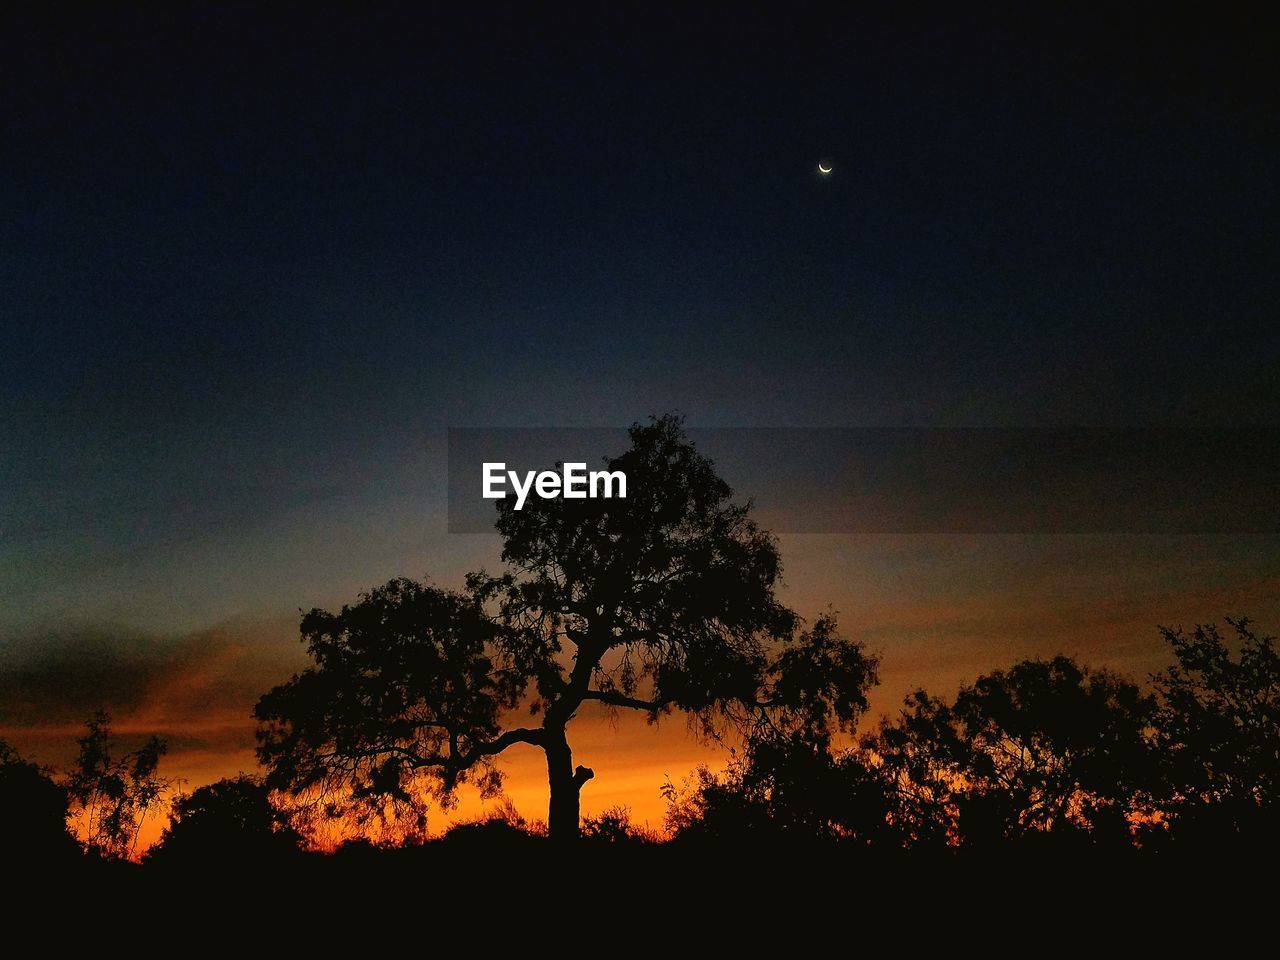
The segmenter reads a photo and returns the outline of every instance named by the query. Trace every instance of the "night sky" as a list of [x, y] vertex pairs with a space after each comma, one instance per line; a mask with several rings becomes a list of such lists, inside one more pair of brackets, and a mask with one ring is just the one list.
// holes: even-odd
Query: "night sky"
[[[165, 731], [187, 776], [208, 779], [250, 765], [252, 700], [299, 665], [295, 610], [344, 602], [391, 575], [427, 575], [455, 587], [466, 569], [497, 562], [497, 538], [445, 532], [445, 430], [451, 426], [619, 426], [670, 410], [701, 426], [1280, 425], [1278, 24], [1215, 7], [1184, 23], [1159, 6], [1118, 19], [1042, 12], [933, 15], [915, 7], [834, 18], [779, 5], [772, 15], [656, 8], [636, 16], [487, 5], [466, 23], [430, 9], [298, 7], [292, 16], [189, 4], [85, 9], [39, 4], [0, 15], [0, 736], [58, 755], [54, 741], [99, 702], [113, 707], [124, 729]], [[1020, 655], [1069, 651], [1140, 674], [1160, 655], [1155, 624], [1280, 613], [1277, 537], [817, 537], [783, 537], [789, 600], [808, 615], [832, 602], [885, 659], [884, 710], [912, 683], [950, 684]], [[651, 816], [663, 773], [684, 774], [702, 747], [629, 727], [614, 739], [640, 757], [584, 794], [585, 809], [622, 798]]]

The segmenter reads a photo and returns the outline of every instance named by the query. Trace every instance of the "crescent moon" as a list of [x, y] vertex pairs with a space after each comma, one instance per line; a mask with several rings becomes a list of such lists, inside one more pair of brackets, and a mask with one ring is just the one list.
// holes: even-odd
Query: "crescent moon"
[[820, 173], [825, 175], [831, 173], [833, 169], [832, 167], [826, 167], [821, 163], [818, 164], [818, 169]]

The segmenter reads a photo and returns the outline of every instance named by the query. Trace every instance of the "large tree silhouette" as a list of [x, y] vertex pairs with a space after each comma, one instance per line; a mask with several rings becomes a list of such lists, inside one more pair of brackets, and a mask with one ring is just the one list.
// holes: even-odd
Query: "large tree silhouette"
[[[708, 734], [719, 735], [731, 725], [748, 730], [774, 729], [813, 737], [857, 719], [874, 662], [825, 620], [806, 631], [775, 595], [782, 569], [776, 544], [687, 438], [677, 418], [665, 417], [630, 429], [631, 448], [605, 463], [628, 476], [627, 498], [530, 500], [520, 511], [500, 500], [497, 528], [504, 540], [502, 573], [472, 573], [465, 594], [400, 579], [371, 591], [336, 615], [315, 609], [302, 619], [302, 633], [315, 664], [258, 702], [259, 750], [271, 786], [315, 799], [341, 797], [385, 810], [387, 804], [411, 804], [421, 793], [448, 802], [457, 784], [468, 780], [493, 793], [502, 782], [493, 758], [514, 744], [531, 744], [545, 753], [549, 787], [548, 830], [554, 839], [578, 835], [580, 790], [594, 772], [573, 764], [567, 728], [585, 703], [658, 715], [683, 710]], [[512, 723], [517, 706], [537, 721], [533, 726]]]

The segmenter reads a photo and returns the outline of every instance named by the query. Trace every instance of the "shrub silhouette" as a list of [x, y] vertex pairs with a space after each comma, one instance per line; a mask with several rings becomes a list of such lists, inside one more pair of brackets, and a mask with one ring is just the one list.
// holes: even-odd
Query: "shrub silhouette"
[[616, 805], [596, 816], [585, 818], [582, 825], [582, 834], [584, 838], [599, 844], [617, 845], [622, 844], [648, 844], [656, 842], [657, 838], [649, 831], [635, 824], [632, 820], [629, 807]]
[[75, 859], [80, 854], [80, 848], [67, 828], [69, 801], [66, 789], [55, 781], [50, 774], [33, 763], [26, 761], [4, 741], [0, 741], [0, 821], [5, 824], [4, 848], [6, 861], [24, 865], [45, 864], [64, 864]]
[[158, 843], [147, 852], [147, 861], [168, 865], [190, 865], [204, 863], [223, 865], [281, 859], [297, 852], [301, 839], [272, 804], [268, 790], [259, 780], [244, 774], [200, 787], [173, 802], [170, 822]]

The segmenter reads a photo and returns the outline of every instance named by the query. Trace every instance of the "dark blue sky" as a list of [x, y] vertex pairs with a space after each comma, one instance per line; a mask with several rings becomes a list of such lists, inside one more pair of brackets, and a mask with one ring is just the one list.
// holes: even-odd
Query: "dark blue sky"
[[[636, 17], [487, 6], [468, 22], [396, 10], [233, 14], [197, 3], [182, 9], [5, 12], [0, 245], [0, 544], [11, 622], [101, 615], [179, 623], [279, 601], [284, 608], [442, 554], [447, 570], [470, 559], [458, 543], [427, 549], [443, 522], [443, 430], [447, 425], [620, 424], [672, 409], [700, 425], [1278, 423], [1276, 31], [1243, 13], [1178, 24], [1162, 11], [1085, 20], [1074, 14], [851, 14], [649, 11]], [[353, 552], [371, 570], [337, 573]], [[835, 162], [829, 180], [815, 175], [820, 156]]]

